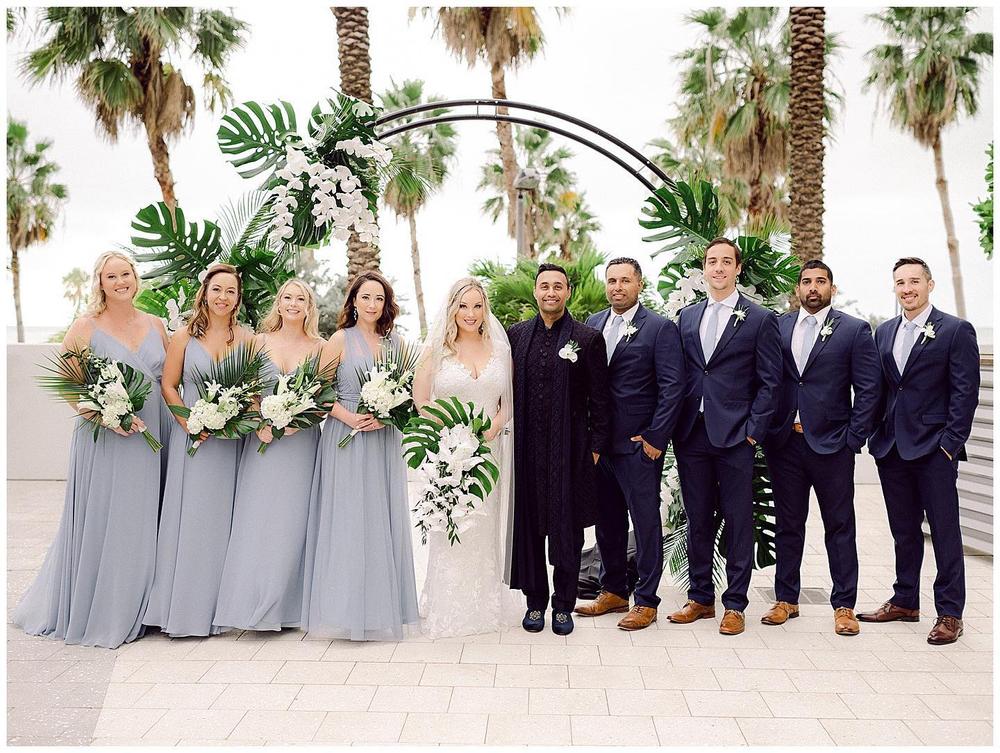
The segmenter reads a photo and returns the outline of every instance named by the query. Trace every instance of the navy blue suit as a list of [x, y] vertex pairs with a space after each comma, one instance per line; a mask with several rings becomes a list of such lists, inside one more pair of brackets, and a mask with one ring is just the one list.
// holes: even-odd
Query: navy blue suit
[[[707, 364], [702, 348], [699, 329], [707, 301], [688, 306], [680, 311], [679, 326], [685, 361], [685, 391], [680, 415], [674, 434], [674, 446], [688, 526], [687, 539], [690, 580], [688, 598], [702, 604], [715, 604], [712, 566], [717, 529], [716, 510], [720, 510], [725, 523], [727, 547], [726, 556], [727, 588], [721, 600], [727, 609], [745, 610], [752, 567], [753, 544], [752, 491], [754, 448], [747, 440], [748, 436], [759, 442], [766, 437], [774, 411], [781, 377], [781, 351], [776, 314], [740, 295], [734, 313], [729, 317]], [[698, 410], [704, 397], [704, 414]]]
[[[858, 576], [854, 498], [855, 457], [871, 433], [882, 387], [881, 367], [869, 323], [831, 308], [800, 373], [792, 349], [792, 336], [800, 314], [795, 310], [779, 317], [783, 362], [783, 375], [777, 411], [764, 447], [776, 506], [776, 555], [775, 600], [798, 604], [801, 568], [811, 488], [815, 488], [824, 525], [826, 546], [832, 581], [831, 606], [855, 608]], [[793, 429], [798, 411], [801, 433]]]
[[[600, 457], [598, 480], [600, 495], [596, 536], [601, 555], [601, 588], [628, 600], [627, 545], [630, 515], [635, 533], [638, 580], [635, 591], [635, 604], [656, 608], [660, 600], [657, 593], [663, 566], [662, 528], [660, 514], [660, 485], [664, 456], [653, 462], [643, 451], [641, 442], [632, 442], [631, 437], [640, 435], [656, 449], [665, 450], [676, 423], [684, 386], [684, 366], [678, 329], [673, 322], [639, 305], [631, 323], [637, 331], [629, 337], [622, 335], [613, 353], [609, 366], [610, 412], [609, 451]], [[609, 308], [590, 317], [586, 324], [602, 332], [612, 312]]]
[[919, 609], [919, 580], [924, 548], [921, 523], [926, 512], [938, 572], [934, 584], [935, 604], [938, 616], [962, 617], [965, 601], [964, 566], [956, 484], [958, 461], [966, 459], [965, 444], [971, 432], [980, 383], [980, 359], [975, 330], [969, 322], [933, 308], [927, 320], [935, 335], [930, 339], [920, 331], [901, 374], [891, 351], [902, 319], [897, 316], [877, 327], [875, 338], [883, 372], [884, 392], [877, 425], [869, 441], [869, 450], [876, 459], [890, 527], [895, 543], [896, 575], [892, 604], [909, 609]]

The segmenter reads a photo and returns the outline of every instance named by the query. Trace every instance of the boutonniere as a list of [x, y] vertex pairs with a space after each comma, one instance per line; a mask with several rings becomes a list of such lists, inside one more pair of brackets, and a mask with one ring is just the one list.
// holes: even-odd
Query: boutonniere
[[921, 330], [923, 338], [922, 342], [936, 338], [936, 334], [932, 323], [928, 321]]
[[734, 328], [738, 326], [746, 317], [748, 311], [748, 307], [744, 306], [739, 306], [734, 309], [733, 314], [736, 320], [734, 323]]
[[819, 334], [820, 334], [821, 342], [824, 342], [834, 331], [839, 322], [839, 319], [827, 319]]
[[578, 353], [580, 349], [579, 345], [573, 340], [569, 340], [558, 353], [559, 357], [569, 361], [572, 363], [576, 363], [578, 359]]
[[628, 322], [625, 326], [624, 331], [624, 339], [628, 342], [631, 338], [631, 337], [637, 333], [638, 329], [632, 322]]

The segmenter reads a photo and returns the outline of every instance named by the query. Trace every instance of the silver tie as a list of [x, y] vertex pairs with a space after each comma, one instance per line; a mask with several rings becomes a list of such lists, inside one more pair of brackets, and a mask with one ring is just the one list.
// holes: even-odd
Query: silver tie
[[904, 369], [914, 344], [915, 338], [916, 322], [909, 321], [904, 324], [904, 333], [900, 360], [897, 364], [900, 374]]
[[722, 307], [721, 302], [711, 302], [707, 305], [710, 310], [708, 324], [702, 339], [702, 345], [706, 363], [710, 360], [717, 344], [718, 336], [718, 327], [719, 313]]
[[815, 330], [817, 322], [813, 314], [805, 317], [802, 324], [803, 330], [803, 337], [797, 360], [798, 369], [801, 376], [815, 340]]
[[623, 320], [622, 315], [614, 315], [606, 342], [607, 361], [610, 363], [618, 341], [618, 336]]

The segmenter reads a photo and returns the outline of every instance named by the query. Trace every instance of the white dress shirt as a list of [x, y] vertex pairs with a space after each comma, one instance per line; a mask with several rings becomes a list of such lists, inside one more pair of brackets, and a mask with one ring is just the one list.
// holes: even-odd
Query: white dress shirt
[[726, 325], [731, 317], [732, 313], [739, 301], [739, 290], [734, 290], [728, 297], [721, 301], [716, 301], [709, 295], [707, 305], [699, 326], [699, 335], [701, 340], [704, 341], [707, 331], [710, 315], [710, 311], [709, 306], [714, 303], [723, 306], [722, 310], [719, 311], [716, 335], [715, 339], [716, 345], [721, 337]]
[[623, 320], [618, 329], [617, 337], [613, 343], [609, 342], [612, 325], [616, 315], [615, 311], [612, 308], [602, 332], [607, 346], [611, 348], [612, 353], [624, 335], [626, 327], [631, 323], [639, 307], [638, 301], [632, 307], [620, 315]]
[[[815, 339], [819, 338], [819, 334], [832, 308], [832, 305], [828, 305], [815, 314], [811, 314], [803, 308], [799, 308], [799, 314], [793, 330], [791, 342], [791, 349], [793, 356], [793, 360], [796, 359], [801, 350], [805, 333], [804, 321], [809, 316], [813, 316], [816, 321], [816, 326], [813, 332], [814, 339], [812, 345], [815, 346]], [[799, 411], [797, 409], [794, 421], [796, 423], [801, 423]]]
[[[898, 365], [902, 355], [903, 341], [905, 335], [904, 326], [908, 321], [912, 321], [916, 326], [914, 333], [914, 347], [920, 338], [920, 331], [926, 324], [932, 310], [932, 305], [928, 303], [927, 305], [921, 312], [911, 319], [907, 319], [903, 313], [900, 317], [900, 323], [896, 331], [892, 353], [894, 359]], [[910, 354], [912, 357], [912, 350]]]

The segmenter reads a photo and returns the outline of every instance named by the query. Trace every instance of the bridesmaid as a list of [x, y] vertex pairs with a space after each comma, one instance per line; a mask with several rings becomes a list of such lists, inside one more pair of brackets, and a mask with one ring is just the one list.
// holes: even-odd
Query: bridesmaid
[[[258, 431], [256, 437], [248, 437], [239, 466], [233, 522], [221, 581], [219, 601], [213, 622], [217, 627], [264, 631], [300, 626], [301, 617], [303, 562], [310, 494], [320, 433], [319, 425], [303, 431], [291, 428], [263, 455], [257, 453], [260, 443], [273, 441], [270, 427]], [[257, 341], [269, 354], [266, 376], [272, 385], [280, 374], [291, 374], [306, 359], [317, 355], [325, 341], [318, 335], [318, 312], [313, 292], [302, 280], [290, 279], [279, 289], [271, 309], [261, 323]]]
[[163, 439], [158, 381], [163, 368], [167, 339], [162, 321], [133, 307], [140, 281], [131, 258], [114, 250], [99, 256], [94, 267], [91, 301], [88, 311], [71, 325], [63, 341], [63, 351], [90, 347], [97, 355], [124, 362], [141, 371], [154, 385], [130, 432], [102, 429], [95, 443], [90, 422], [78, 420], [72, 438], [64, 508], [58, 532], [37, 577], [13, 612], [13, 622], [28, 633], [59, 639], [71, 644], [115, 648], [142, 635], [142, 620], [153, 579], [161, 460], [136, 433], [147, 427], [154, 436]]
[[[360, 387], [357, 370], [368, 371], [386, 339], [399, 342], [391, 327], [398, 312], [390, 284], [377, 272], [363, 272], [353, 280], [339, 318], [338, 328], [324, 348], [324, 361], [338, 363], [338, 400], [322, 433], [310, 501], [301, 626], [314, 634], [358, 640], [397, 640], [403, 637], [403, 625], [419, 624], [412, 552], [411, 525], [408, 514], [407, 485], [399, 430], [382, 425], [370, 415], [356, 413]], [[338, 442], [354, 428], [360, 431], [344, 449], [337, 448]]]
[[[208, 437], [193, 458], [186, 454], [189, 444], [186, 419], [174, 416], [181, 429], [171, 432], [167, 472], [156, 551], [156, 567], [152, 591], [143, 621], [145, 625], [156, 626], [171, 636], [203, 636], [222, 631], [212, 626], [232, 520], [237, 471], [242, 441]], [[186, 328], [177, 332], [171, 340], [163, 369], [162, 392], [167, 404], [192, 406], [199, 398], [196, 371], [207, 374], [214, 361], [220, 360], [231, 347], [253, 340], [253, 333], [236, 322], [243, 287], [236, 268], [227, 264], [211, 265], [196, 295], [191, 319]], [[183, 376], [183, 401], [177, 390]]]

